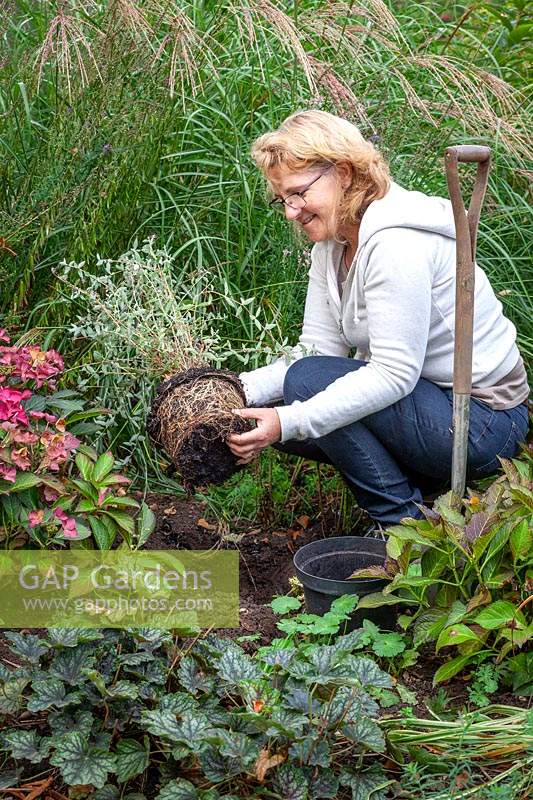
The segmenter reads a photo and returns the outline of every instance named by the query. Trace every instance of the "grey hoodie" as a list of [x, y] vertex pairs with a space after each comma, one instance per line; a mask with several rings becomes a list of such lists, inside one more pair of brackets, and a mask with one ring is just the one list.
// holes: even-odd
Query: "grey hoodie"
[[[404, 189], [393, 182], [386, 196], [370, 204], [361, 221], [358, 248], [347, 276], [341, 302], [336, 274], [344, 246], [331, 239], [313, 245], [302, 333], [291, 353], [266, 366], [241, 375], [249, 405], [261, 406], [283, 398], [283, 380], [292, 361], [309, 354], [347, 356], [355, 349], [354, 357], [368, 362], [365, 366], [336, 380], [309, 400], [277, 408], [282, 430], [281, 440], [317, 438], [384, 408], [409, 394], [421, 376], [445, 388], [452, 387], [453, 369], [456, 254], [454, 222], [450, 200]], [[514, 325], [506, 318], [483, 270], [476, 265], [473, 364], [473, 387], [491, 387], [511, 371], [519, 359]]]

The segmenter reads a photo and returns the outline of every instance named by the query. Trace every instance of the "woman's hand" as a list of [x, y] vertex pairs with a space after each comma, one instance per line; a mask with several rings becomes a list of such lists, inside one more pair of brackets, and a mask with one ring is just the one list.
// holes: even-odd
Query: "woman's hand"
[[275, 409], [271, 408], [245, 408], [232, 410], [234, 413], [245, 419], [256, 419], [257, 427], [247, 432], [240, 434], [231, 434], [227, 440], [228, 446], [232, 453], [240, 458], [236, 464], [246, 464], [253, 460], [263, 449], [280, 440], [281, 436], [281, 427], [279, 417]]

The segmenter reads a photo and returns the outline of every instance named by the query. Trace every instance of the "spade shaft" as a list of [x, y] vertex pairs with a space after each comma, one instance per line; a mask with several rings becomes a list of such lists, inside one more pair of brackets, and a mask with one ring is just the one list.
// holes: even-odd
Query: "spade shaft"
[[[460, 499], [464, 496], [466, 481], [470, 401], [472, 385], [473, 324], [474, 314], [475, 262], [478, 224], [486, 190], [490, 165], [490, 148], [476, 145], [449, 146], [445, 152], [445, 164], [447, 183], [453, 211], [456, 233], [456, 275], [455, 330], [453, 378], [453, 441], [451, 487], [454, 494]], [[466, 212], [461, 189], [458, 167], [458, 163], [477, 163], [477, 171], [475, 183], [468, 210]]]

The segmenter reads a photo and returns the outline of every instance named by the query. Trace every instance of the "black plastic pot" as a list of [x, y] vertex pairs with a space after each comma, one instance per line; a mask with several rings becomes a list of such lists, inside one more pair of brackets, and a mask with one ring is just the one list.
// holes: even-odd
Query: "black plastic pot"
[[[386, 556], [385, 542], [378, 539], [353, 536], [339, 536], [314, 541], [300, 548], [296, 553], [293, 560], [297, 576], [303, 585], [308, 613], [322, 615], [330, 610], [331, 605], [335, 599], [345, 594], [357, 594], [361, 599], [364, 595], [381, 591], [389, 582], [385, 579], [347, 579], [355, 570], [365, 567], [384, 564]], [[381, 628], [388, 630], [394, 629], [397, 614], [395, 605], [354, 611], [343, 632], [348, 632], [361, 626], [364, 619], [369, 619]]]

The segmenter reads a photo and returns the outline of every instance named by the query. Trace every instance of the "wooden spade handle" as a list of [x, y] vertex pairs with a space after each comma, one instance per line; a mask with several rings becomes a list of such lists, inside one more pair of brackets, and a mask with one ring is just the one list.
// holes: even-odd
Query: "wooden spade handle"
[[[474, 267], [476, 251], [477, 232], [481, 209], [487, 185], [490, 162], [490, 148], [482, 146], [462, 145], [447, 148], [445, 152], [445, 163], [448, 188], [453, 210], [456, 232], [456, 255], [457, 259], [456, 288], [455, 345], [454, 360], [454, 391], [463, 394], [470, 394], [471, 388], [474, 295]], [[458, 173], [458, 162], [478, 163], [476, 180], [468, 212], [465, 210]]]
[[[477, 232], [481, 209], [487, 185], [490, 166], [490, 147], [471, 145], [448, 147], [445, 152], [445, 164], [447, 181], [454, 217], [456, 233], [456, 288], [453, 387], [453, 443], [451, 485], [453, 493], [458, 500], [463, 496], [466, 482], [470, 401], [472, 382], [472, 367], [475, 263]], [[468, 212], [465, 210], [458, 173], [458, 162], [477, 163], [477, 174]]]
[[447, 148], [446, 153], [450, 152], [455, 153], [459, 162], [473, 162], [482, 163], [490, 159], [491, 150], [489, 147], [478, 145], [458, 145]]

